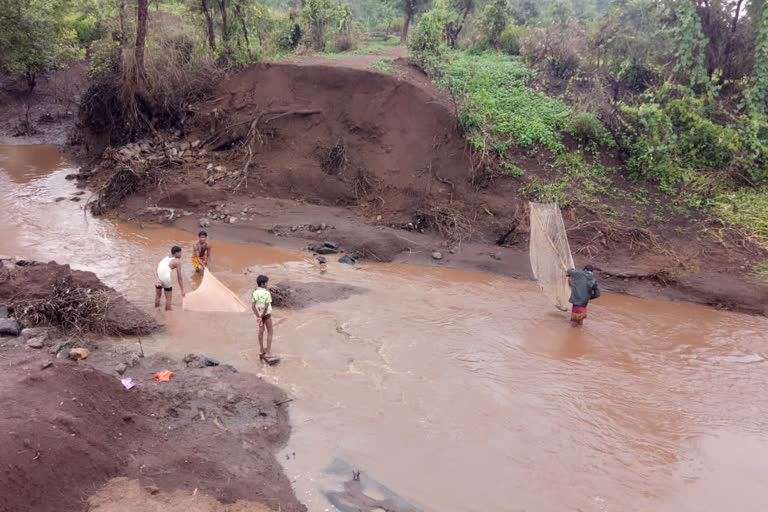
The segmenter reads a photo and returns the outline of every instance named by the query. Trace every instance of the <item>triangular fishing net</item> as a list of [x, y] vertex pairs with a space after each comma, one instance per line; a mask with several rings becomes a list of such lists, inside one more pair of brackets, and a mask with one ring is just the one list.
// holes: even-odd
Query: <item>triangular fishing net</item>
[[202, 312], [242, 312], [247, 310], [247, 306], [230, 290], [215, 277], [210, 270], [206, 269], [199, 287], [185, 296], [183, 300], [183, 310]]
[[566, 271], [574, 266], [565, 228], [561, 213], [557, 203], [540, 203], [530, 202], [530, 236], [529, 249], [530, 263], [534, 276], [542, 290], [548, 298], [558, 309], [566, 312], [569, 308], [569, 301], [571, 291]]

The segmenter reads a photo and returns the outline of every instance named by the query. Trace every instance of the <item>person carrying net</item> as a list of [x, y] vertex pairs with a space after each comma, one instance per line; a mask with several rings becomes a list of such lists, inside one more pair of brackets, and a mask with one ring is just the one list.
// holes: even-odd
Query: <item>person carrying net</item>
[[600, 291], [598, 283], [593, 273], [594, 268], [591, 264], [587, 264], [582, 271], [571, 268], [567, 270], [568, 281], [571, 286], [571, 293], [569, 301], [572, 305], [571, 319], [570, 322], [573, 327], [581, 327], [587, 316], [587, 308], [589, 301], [600, 297]]

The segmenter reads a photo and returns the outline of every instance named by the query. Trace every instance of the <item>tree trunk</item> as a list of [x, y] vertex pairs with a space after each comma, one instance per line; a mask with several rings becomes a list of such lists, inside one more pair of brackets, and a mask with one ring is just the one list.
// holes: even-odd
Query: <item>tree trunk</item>
[[227, 38], [228, 27], [227, 12], [226, 0], [218, 0], [218, 3], [220, 10], [222, 18], [222, 41], [225, 48], [228, 48], [229, 46]]
[[137, 75], [140, 85], [144, 85], [146, 76], [144, 60], [145, 54], [145, 46], [147, 31], [148, 7], [148, 0], [138, 0], [137, 19], [137, 31], [135, 53]]
[[207, 0], [201, 0], [201, 10], [205, 17], [206, 21], [207, 32], [209, 45], [212, 52], [215, 53], [216, 51], [216, 44], [214, 27], [213, 20], [211, 16], [209, 6], [208, 8]]
[[236, 13], [240, 19], [244, 37], [249, 58], [253, 57], [252, 56], [250, 41], [249, 35], [245, 18], [242, 10], [239, 4], [236, 4], [235, 7]]
[[731, 30], [731, 34], [735, 33], [737, 26], [740, 14], [741, 7], [743, 2], [743, 0], [738, 0], [735, 11], [734, 16], [732, 23]]
[[406, 10], [401, 37], [401, 43], [405, 43], [407, 41], [409, 25], [413, 12], [413, 4], [411, 0], [406, 0]]
[[125, 0], [121, 0], [119, 7], [119, 12], [120, 34], [120, 44], [121, 48], [125, 47], [127, 40], [125, 28]]

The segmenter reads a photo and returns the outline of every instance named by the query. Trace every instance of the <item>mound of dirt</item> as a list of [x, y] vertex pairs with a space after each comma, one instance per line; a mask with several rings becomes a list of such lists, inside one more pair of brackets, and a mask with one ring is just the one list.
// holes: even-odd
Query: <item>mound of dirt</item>
[[101, 334], [129, 335], [146, 334], [159, 327], [153, 318], [129, 302], [113, 289], [103, 284], [93, 272], [73, 270], [68, 266], [55, 263], [3, 261], [0, 267], [0, 303], [9, 305], [16, 317], [31, 325], [48, 324], [64, 328]]
[[[4, 411], [0, 420], [0, 477], [4, 486], [0, 498], [0, 510], [19, 512], [58, 512], [83, 510], [85, 501], [111, 479], [122, 476], [138, 480], [153, 493], [181, 490], [188, 496], [196, 491], [226, 505], [242, 500], [261, 503], [273, 510], [302, 511], [307, 509], [298, 502], [273, 453], [286, 442], [289, 432], [288, 413], [275, 403], [286, 398], [282, 391], [252, 375], [236, 373], [227, 367], [185, 369], [183, 364], [157, 356], [144, 359], [124, 373], [136, 382], [134, 389], [126, 390], [118, 379], [90, 365], [114, 364], [103, 351], [92, 352], [87, 362], [49, 360], [41, 370], [41, 362], [52, 357], [40, 351], [31, 356], [23, 347], [6, 343], [1, 353], [4, 368], [0, 375], [0, 399]], [[155, 382], [153, 373], [166, 369], [176, 372], [169, 382]], [[116, 510], [96, 501], [96, 510]], [[155, 510], [143, 507], [118, 510]]]
[[318, 282], [299, 282], [290, 281], [279, 283], [270, 287], [274, 306], [301, 309], [319, 304], [343, 300], [355, 295], [366, 293], [366, 289], [354, 286], [334, 283]]
[[230, 149], [235, 144], [250, 144], [253, 154], [251, 165], [257, 170], [259, 187], [278, 197], [306, 198], [326, 204], [348, 204], [367, 201], [386, 212], [415, 212], [429, 200], [448, 199], [449, 193], [469, 192], [468, 171], [470, 167], [453, 113], [427, 89], [393, 76], [360, 69], [323, 65], [298, 65], [286, 63], [260, 63], [224, 81], [212, 101], [197, 106], [194, 124], [207, 148]]

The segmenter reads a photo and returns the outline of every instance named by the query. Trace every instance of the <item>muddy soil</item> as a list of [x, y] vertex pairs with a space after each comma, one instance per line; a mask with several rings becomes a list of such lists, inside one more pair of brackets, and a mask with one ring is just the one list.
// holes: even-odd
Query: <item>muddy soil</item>
[[[112, 288], [103, 284], [93, 272], [73, 270], [67, 265], [61, 265], [55, 262], [44, 263], [31, 261], [4, 259], [0, 259], [0, 304], [6, 304], [21, 317], [23, 311], [34, 308], [35, 312], [27, 314], [25, 320], [34, 324], [39, 321], [47, 325], [114, 335], [138, 335], [147, 334], [158, 328], [156, 321], [146, 313], [129, 302]], [[73, 313], [73, 309], [84, 306], [80, 300], [78, 304], [59, 302], [64, 294], [81, 297], [77, 292], [83, 292], [82, 297], [93, 297], [93, 308], [83, 309], [83, 315]], [[58, 309], [67, 308], [67, 312]]]
[[[4, 484], [0, 499], [0, 511], [29, 512], [99, 510], [182, 510], [159, 507], [171, 497], [177, 506], [193, 495], [199, 504], [183, 510], [208, 511], [261, 510], [306, 511], [297, 500], [273, 453], [289, 439], [288, 404], [276, 405], [287, 398], [281, 390], [253, 375], [236, 372], [236, 368], [224, 365], [200, 368], [158, 355], [141, 358], [138, 347], [124, 351], [92, 349], [86, 361], [59, 360], [46, 349], [26, 348], [21, 338], [0, 338], [0, 359], [4, 365], [0, 377], [0, 398], [4, 412], [0, 421], [0, 470]], [[121, 364], [124, 377], [131, 377], [137, 386], [124, 390], [115, 367]], [[169, 382], [156, 382], [152, 375], [166, 369], [176, 373]], [[122, 476], [140, 483], [129, 484], [107, 481]], [[119, 486], [132, 484], [133, 494]], [[243, 508], [245, 502], [264, 505]]]
[[66, 144], [73, 133], [80, 96], [87, 88], [86, 62], [74, 63], [70, 68], [57, 69], [38, 79], [34, 89], [30, 91], [27, 82], [18, 77], [11, 77], [0, 74], [0, 144]]

